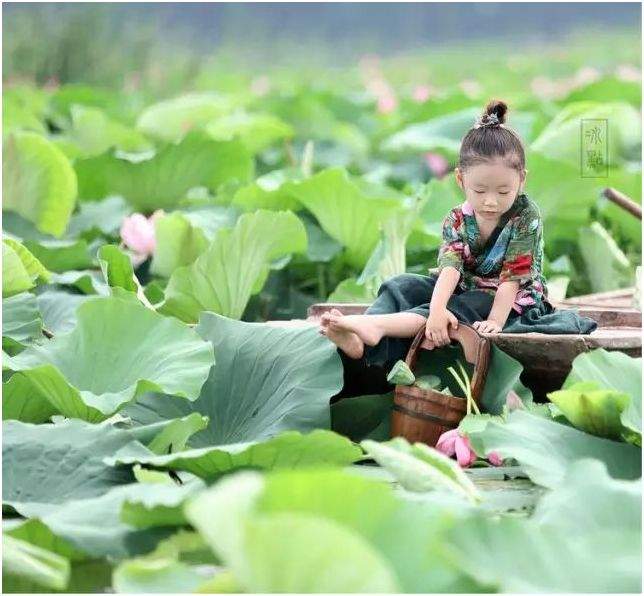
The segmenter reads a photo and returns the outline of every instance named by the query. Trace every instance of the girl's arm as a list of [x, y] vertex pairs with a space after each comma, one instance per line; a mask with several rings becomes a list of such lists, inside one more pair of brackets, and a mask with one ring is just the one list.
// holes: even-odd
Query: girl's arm
[[492, 308], [490, 312], [487, 320], [496, 323], [502, 329], [506, 322], [515, 300], [519, 287], [519, 281], [507, 281], [500, 284], [496, 292]]
[[436, 346], [448, 345], [450, 343], [449, 332], [450, 323], [454, 329], [458, 328], [458, 321], [454, 314], [447, 310], [446, 306], [458, 283], [461, 273], [452, 265], [443, 267], [436, 281], [431, 297], [429, 313], [425, 328], [426, 337], [434, 343], [430, 349]]
[[461, 275], [457, 269], [451, 266], [446, 266], [440, 273], [435, 285], [431, 298], [430, 305], [430, 314], [435, 311], [445, 310], [448, 300], [452, 295], [457, 285]]

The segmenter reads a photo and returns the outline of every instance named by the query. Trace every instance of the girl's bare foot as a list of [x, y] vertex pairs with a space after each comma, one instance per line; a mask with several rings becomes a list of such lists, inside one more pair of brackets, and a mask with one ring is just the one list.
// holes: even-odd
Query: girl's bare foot
[[357, 335], [364, 344], [371, 346], [375, 346], [383, 338], [383, 333], [379, 327], [372, 321], [368, 315], [350, 315], [338, 316], [334, 314], [330, 314], [328, 318], [329, 319], [328, 330], [338, 330], [351, 331]]
[[332, 329], [330, 326], [330, 321], [332, 317], [341, 317], [345, 315], [339, 310], [334, 308], [330, 311], [322, 314], [321, 319], [319, 332], [327, 337], [342, 350], [352, 359], [358, 359], [362, 357], [364, 353], [364, 342], [354, 333], [350, 331], [342, 329]]
[[340, 310], [336, 308], [332, 308], [331, 310], [322, 314], [320, 320], [320, 333], [325, 334], [328, 327], [330, 320], [331, 315], [339, 316], [343, 316], [343, 314]]
[[329, 326], [324, 334], [328, 338], [341, 349], [352, 359], [360, 359], [364, 353], [364, 342], [353, 332], [341, 329], [333, 329]]

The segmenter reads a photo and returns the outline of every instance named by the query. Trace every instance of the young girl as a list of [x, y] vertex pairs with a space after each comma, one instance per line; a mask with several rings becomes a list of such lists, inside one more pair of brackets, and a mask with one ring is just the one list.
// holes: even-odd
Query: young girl
[[350, 359], [363, 359], [366, 364], [391, 365], [406, 355], [412, 339], [424, 325], [429, 349], [449, 344], [448, 327], [457, 328], [459, 321], [468, 322], [481, 333], [497, 333], [528, 309], [535, 309], [539, 316], [555, 311], [547, 298], [547, 288], [542, 272], [543, 250], [542, 223], [538, 207], [523, 191], [526, 175], [524, 146], [518, 135], [504, 124], [507, 105], [501, 101], [491, 101], [462, 141], [455, 178], [465, 197], [465, 202], [451, 210], [443, 222], [443, 239], [438, 258], [438, 273], [427, 276], [407, 273], [390, 278], [381, 285], [376, 299], [363, 315], [344, 315], [336, 309], [321, 316], [320, 330]]

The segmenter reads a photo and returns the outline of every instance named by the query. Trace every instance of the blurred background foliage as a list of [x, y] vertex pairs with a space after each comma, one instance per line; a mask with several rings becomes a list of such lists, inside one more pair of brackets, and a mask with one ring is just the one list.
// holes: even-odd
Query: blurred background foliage
[[[137, 272], [149, 295], [161, 299], [174, 269], [192, 263], [211, 241], [220, 220], [231, 226], [237, 216], [215, 210], [235, 207], [239, 213], [265, 208], [293, 210], [307, 229], [308, 253], [273, 262], [257, 281], [243, 319], [303, 317], [310, 303], [327, 299], [369, 301], [383, 278], [405, 270], [422, 273], [435, 265], [442, 218], [462, 198], [451, 177], [460, 140], [487, 101], [494, 96], [510, 104], [509, 124], [521, 134], [527, 149], [528, 191], [541, 207], [545, 222], [547, 274], [558, 297], [632, 285], [641, 259], [641, 224], [600, 197], [602, 189], [611, 185], [641, 203], [641, 68], [640, 5], [631, 4], [234, 4], [41, 4], [5, 4], [3, 11], [3, 138], [32, 131], [59, 149], [70, 163], [71, 218], [62, 222], [63, 238], [93, 241], [94, 258], [102, 236], [78, 225], [88, 206], [112, 195], [123, 196], [116, 219], [137, 210], [149, 216], [158, 207], [188, 217], [193, 249], [177, 258], [168, 245], [159, 245], [153, 259], [138, 265]], [[330, 204], [321, 207], [333, 189], [347, 205], [371, 199], [404, 205], [400, 218], [373, 221], [364, 246], [351, 245], [361, 227], [359, 218], [348, 233], [329, 218]], [[610, 168], [608, 177], [583, 177], [580, 172], [579, 119], [608, 118]], [[219, 175], [204, 182], [194, 171], [204, 141], [193, 135], [167, 153], [190, 130], [222, 143], [240, 141], [242, 149], [229, 146]], [[3, 207], [10, 215], [5, 230], [25, 241], [28, 235], [16, 222], [16, 213], [39, 226], [39, 215], [20, 212], [9, 196]], [[138, 155], [156, 156], [138, 182], [130, 176]], [[160, 244], [175, 233], [168, 221], [156, 230]], [[73, 293], [89, 287], [75, 282], [64, 287]], [[115, 240], [115, 228], [102, 234], [103, 243]], [[159, 183], [161, 170], [174, 187]], [[184, 152], [192, 170], [180, 167]]]

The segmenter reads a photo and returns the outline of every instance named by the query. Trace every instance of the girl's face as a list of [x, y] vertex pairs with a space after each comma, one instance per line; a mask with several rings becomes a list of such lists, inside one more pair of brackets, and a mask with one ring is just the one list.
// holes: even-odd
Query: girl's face
[[483, 221], [498, 222], [502, 214], [509, 210], [518, 194], [523, 190], [526, 174], [526, 169], [521, 174], [517, 170], [506, 166], [500, 158], [496, 158], [494, 161], [469, 167], [463, 173], [455, 167], [455, 175], [458, 185], [464, 192], [467, 200], [471, 205], [476, 215]]

